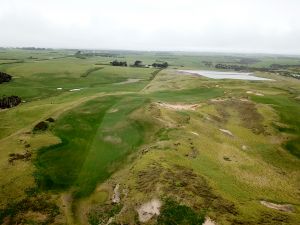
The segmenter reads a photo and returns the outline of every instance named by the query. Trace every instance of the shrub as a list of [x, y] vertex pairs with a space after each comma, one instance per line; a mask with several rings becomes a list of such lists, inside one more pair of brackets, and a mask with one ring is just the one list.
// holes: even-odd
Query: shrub
[[44, 131], [48, 129], [48, 123], [44, 121], [42, 121], [40, 122], [34, 126], [33, 131]]
[[3, 72], [0, 72], [0, 84], [4, 82], [9, 82], [12, 78], [12, 76]]
[[157, 221], [157, 224], [162, 225], [196, 225], [203, 224], [205, 218], [203, 214], [199, 214], [194, 211], [194, 210], [187, 206], [178, 204], [178, 203], [171, 199], [167, 199], [161, 209], [161, 211]]
[[51, 122], [55, 122], [55, 121], [52, 117], [48, 117], [50, 118], [46, 119], [46, 121]]

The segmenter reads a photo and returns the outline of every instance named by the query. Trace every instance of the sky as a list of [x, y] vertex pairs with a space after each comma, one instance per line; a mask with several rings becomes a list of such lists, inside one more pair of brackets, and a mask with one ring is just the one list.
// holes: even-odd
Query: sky
[[61, 48], [141, 50], [154, 51], [183, 51], [260, 53], [300, 54], [300, 0], [79, 0], [0, 0], [0, 47], [26, 47], [31, 46], [38, 47]]

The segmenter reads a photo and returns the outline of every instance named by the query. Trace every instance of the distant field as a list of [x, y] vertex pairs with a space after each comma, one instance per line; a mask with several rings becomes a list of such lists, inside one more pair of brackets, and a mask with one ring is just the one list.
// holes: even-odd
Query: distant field
[[[35, 50], [5, 49], [0, 51], [0, 71], [13, 75], [12, 81], [0, 84], [0, 96], [18, 95], [23, 101], [16, 107], [0, 110], [0, 222], [11, 221], [7, 224], [106, 224], [112, 217], [115, 224], [169, 224], [170, 218], [176, 218], [179, 224], [198, 224], [209, 218], [217, 224], [254, 224], [295, 225], [300, 219], [299, 179], [300, 175], [300, 80], [281, 74], [293, 71], [299, 72], [300, 58], [275, 55], [210, 54], [176, 52], [84, 51], [80, 54], [75, 50]], [[260, 77], [264, 77], [275, 81], [217, 80], [201, 76], [181, 74], [178, 70], [207, 70], [228, 71], [215, 68], [216, 64], [243, 66]], [[147, 64], [168, 62], [169, 68], [118, 67], [109, 64], [116, 59], [132, 65], [137, 59]], [[143, 223], [138, 213], [149, 206], [161, 205], [160, 214]], [[40, 121], [45, 127], [39, 131], [35, 127]]]

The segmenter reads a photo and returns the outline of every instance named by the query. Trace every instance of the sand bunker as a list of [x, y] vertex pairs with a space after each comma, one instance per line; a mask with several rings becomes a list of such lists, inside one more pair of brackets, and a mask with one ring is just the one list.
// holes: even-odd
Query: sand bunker
[[153, 216], [158, 215], [160, 214], [160, 210], [161, 204], [160, 200], [156, 199], [152, 199], [152, 200], [146, 203], [145, 203], [138, 209], [137, 210], [139, 217], [139, 221], [142, 222], [146, 222], [150, 220]]
[[215, 222], [208, 217], [206, 217], [205, 222], [201, 225], [217, 225]]
[[173, 104], [158, 102], [157, 104], [162, 107], [169, 109], [176, 110], [197, 110], [195, 109], [201, 105], [198, 104]]
[[261, 204], [269, 208], [281, 211], [288, 212], [292, 212], [294, 210], [292, 205], [288, 204], [277, 204], [265, 201], [260, 201]]
[[82, 89], [71, 89], [70, 92], [79, 91]]

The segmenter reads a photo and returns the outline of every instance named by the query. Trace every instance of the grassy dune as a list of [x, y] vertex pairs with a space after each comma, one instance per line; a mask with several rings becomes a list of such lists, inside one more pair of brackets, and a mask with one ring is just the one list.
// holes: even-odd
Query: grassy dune
[[[226, 62], [239, 65], [242, 60], [241, 56], [201, 55], [170, 53], [151, 53], [119, 52], [115, 56], [132, 64], [137, 58], [148, 64], [158, 61], [168, 61], [171, 67], [160, 71], [153, 68], [115, 67], [108, 65], [115, 57], [99, 56], [76, 58], [71, 50], [39, 51], [7, 50], [0, 53], [0, 70], [13, 75], [13, 81], [0, 85], [0, 95], [19, 95], [24, 101], [19, 106], [0, 111], [0, 220], [16, 224], [106, 224], [110, 217], [114, 217], [114, 224], [141, 224], [137, 210], [153, 200], [161, 202], [160, 215], [155, 216], [144, 224], [173, 224], [174, 217], [179, 224], [200, 224], [207, 216], [219, 224], [298, 224], [300, 200], [298, 191], [299, 183], [300, 122], [298, 114], [300, 107], [300, 85], [299, 80], [259, 71], [257, 75], [275, 80], [274, 82], [262, 81], [214, 80], [198, 76], [179, 74], [175, 68], [196, 69], [211, 69], [203, 61], [218, 63]], [[295, 65], [300, 59], [274, 56], [256, 56], [250, 67], [267, 67], [274, 63]], [[261, 200], [276, 204], [287, 204], [293, 209], [288, 212], [272, 209], [260, 204]], [[50, 116], [55, 122], [46, 122], [49, 126], [46, 131], [33, 132], [33, 126], [42, 121], [46, 121]], [[27, 160], [8, 161], [13, 153], [22, 155], [29, 151], [32, 156]], [[6, 60], [11, 63], [3, 64]]]

